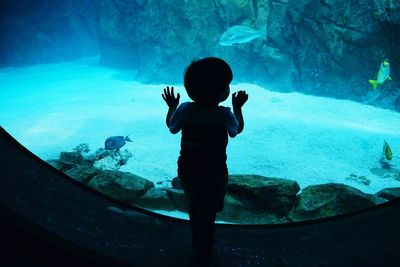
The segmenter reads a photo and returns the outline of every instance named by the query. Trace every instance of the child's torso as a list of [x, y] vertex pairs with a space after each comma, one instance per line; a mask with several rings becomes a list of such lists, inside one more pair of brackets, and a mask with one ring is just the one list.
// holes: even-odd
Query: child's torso
[[216, 107], [202, 107], [193, 103], [188, 111], [182, 124], [182, 132], [180, 164], [180, 168], [189, 169], [196, 172], [203, 171], [221, 172], [226, 173], [226, 147], [228, 143], [228, 136], [226, 126], [226, 114], [224, 114], [226, 108], [218, 106]]

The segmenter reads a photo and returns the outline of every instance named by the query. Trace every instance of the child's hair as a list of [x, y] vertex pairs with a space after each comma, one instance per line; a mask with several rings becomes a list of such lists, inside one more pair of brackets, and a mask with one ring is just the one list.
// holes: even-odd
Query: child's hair
[[228, 64], [222, 59], [214, 57], [209, 57], [202, 59], [193, 61], [186, 69], [184, 77], [184, 85], [190, 98], [197, 103], [204, 104], [216, 104], [226, 99], [221, 99], [222, 95], [226, 90], [233, 78], [232, 70]]

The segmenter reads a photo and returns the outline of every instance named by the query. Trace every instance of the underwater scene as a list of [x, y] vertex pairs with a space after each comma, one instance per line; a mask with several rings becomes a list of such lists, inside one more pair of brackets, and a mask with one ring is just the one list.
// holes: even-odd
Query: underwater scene
[[[232, 108], [232, 93], [246, 90], [249, 98], [243, 107], [244, 131], [230, 139], [226, 149], [229, 177], [223, 211], [217, 214], [217, 223], [274, 224], [314, 219], [348, 213], [383, 203], [400, 196], [400, 1], [396, 0], [86, 0], [53, 0], [2, 0], [0, 6], [0, 125], [24, 146], [42, 159], [74, 179], [114, 199], [170, 216], [188, 219], [188, 202], [177, 174], [177, 165], [181, 144], [181, 133], [172, 134], [166, 125], [167, 106], [162, 96], [164, 88], [173, 86], [175, 93], [180, 93], [180, 104], [190, 101], [183, 82], [185, 70], [192, 61], [207, 57], [219, 57], [229, 64], [233, 73], [229, 97], [219, 105]], [[125, 212], [114, 207], [109, 207], [115, 212]]]

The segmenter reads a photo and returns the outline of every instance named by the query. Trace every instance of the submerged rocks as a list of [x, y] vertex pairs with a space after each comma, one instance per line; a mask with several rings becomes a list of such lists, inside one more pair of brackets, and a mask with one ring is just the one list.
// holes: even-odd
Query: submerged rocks
[[285, 217], [278, 214], [273, 211], [263, 210], [265, 211], [256, 210], [252, 209], [252, 206], [248, 206], [245, 201], [240, 198], [227, 193], [224, 202], [224, 206], [223, 211], [217, 214], [217, 220], [219, 220], [231, 223], [246, 224], [272, 224], [287, 221]]
[[296, 195], [300, 190], [300, 188], [296, 181], [277, 178], [272, 178], [256, 175], [232, 175], [229, 177], [228, 192], [233, 196], [239, 197], [246, 205], [251, 207], [251, 209], [259, 211], [267, 211], [282, 215], [288, 214], [292, 208], [296, 199]]
[[299, 196], [298, 202], [294, 210], [290, 216], [294, 221], [299, 221], [327, 217], [352, 212], [376, 205], [386, 201], [370, 194], [366, 194], [357, 189], [347, 185], [330, 183], [331, 184], [314, 185], [306, 187]]
[[180, 211], [188, 213], [189, 203], [189, 202], [183, 190], [177, 189], [165, 189], [175, 208]]
[[79, 165], [77, 166], [72, 168], [65, 171], [65, 174], [69, 175], [69, 176], [78, 181], [83, 183], [87, 183], [95, 176], [99, 173], [99, 170], [96, 168], [90, 165]]
[[[332, 216], [352, 212], [379, 204], [400, 196], [400, 188], [389, 188], [381, 191], [374, 195], [366, 194], [357, 189], [347, 185], [334, 183], [308, 186], [299, 193], [300, 188], [297, 182], [292, 180], [268, 177], [257, 175], [229, 175], [223, 211], [217, 214], [217, 220], [231, 223], [248, 224], [271, 224], [307, 220]], [[188, 212], [189, 202], [183, 190], [179, 177], [175, 177], [171, 182], [172, 188], [167, 185], [161, 185], [157, 189], [152, 182], [142, 177], [126, 172], [98, 168], [99, 162], [106, 160], [115, 160], [113, 152], [103, 152], [87, 156], [88, 146], [81, 146], [79, 150], [72, 152], [62, 152], [59, 159], [47, 161], [51, 164], [76, 180], [81, 182], [114, 199], [151, 210], [159, 210]], [[361, 183], [368, 182], [364, 177], [352, 174], [351, 179]]]
[[150, 188], [154, 187], [154, 184], [148, 180], [133, 174], [126, 172], [105, 170], [101, 172], [95, 176], [89, 181], [88, 185], [97, 190], [111, 197], [124, 202], [132, 203], [138, 198], [146, 193]]
[[176, 209], [171, 199], [168, 195], [166, 191], [162, 189], [152, 187], [143, 195], [136, 199], [133, 204], [134, 204], [141, 207], [154, 210], [159, 210], [172, 211]]

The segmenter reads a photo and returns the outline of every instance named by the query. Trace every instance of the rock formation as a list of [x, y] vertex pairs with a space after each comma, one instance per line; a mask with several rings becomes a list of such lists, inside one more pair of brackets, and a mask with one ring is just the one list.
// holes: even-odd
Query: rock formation
[[[375, 0], [309, 0], [305, 1], [269, 0], [239, 0], [229, 1], [225, 0], [203, 1], [166, 0], [162, 1], [152, 0], [145, 1], [129, 0], [101, 0], [98, 5], [98, 29], [102, 63], [113, 66], [138, 68], [138, 80], [150, 83], [181, 83], [184, 69], [192, 59], [211, 55], [223, 57], [232, 65], [236, 81], [254, 82], [283, 91], [299, 91], [312, 94], [368, 101], [385, 99], [393, 106], [395, 99], [399, 94], [400, 79], [387, 82], [377, 97], [370, 96], [372, 90], [368, 80], [375, 79], [382, 60], [388, 57], [395, 77], [396, 69], [400, 69], [400, 25], [400, 2], [392, 0], [387, 1]], [[219, 38], [228, 27], [234, 25], [247, 25], [256, 29], [267, 26], [267, 34], [264, 39], [234, 46], [219, 46]]]
[[[300, 187], [296, 181], [285, 179], [266, 177], [258, 175], [230, 175], [229, 178], [223, 211], [217, 214], [217, 220], [231, 223], [250, 224], [272, 224], [323, 218], [356, 211], [399, 197], [399, 188], [387, 188], [374, 195], [366, 194], [357, 189], [347, 185], [335, 183], [309, 186], [300, 191]], [[189, 204], [181, 185], [180, 179], [176, 177], [172, 179], [169, 187], [163, 186], [155, 187], [154, 183], [144, 178], [130, 173], [117, 170], [98, 168], [96, 162], [102, 159], [96, 158], [97, 153], [86, 155], [91, 150], [86, 146], [79, 146], [72, 152], [61, 152], [58, 159], [47, 161], [53, 166], [80, 182], [118, 201], [152, 210], [179, 211], [187, 213]], [[100, 153], [102, 155], [111, 159], [111, 155]]]
[[[169, 84], [182, 83], [183, 70], [193, 59], [208, 56], [218, 56], [228, 60], [234, 71], [235, 81], [256, 83], [278, 91], [298, 91], [311, 94], [356, 100], [400, 110], [400, 80], [398, 76], [400, 65], [400, 2], [396, 0], [315, 0], [296, 1], [280, 0], [215, 0], [211, 1], [195, 0], [67, 0], [63, 1], [49, 0], [38, 1], [30, 0], [17, 1], [4, 0], [0, 10], [0, 66], [21, 65], [60, 61], [100, 54], [100, 63], [112, 67], [137, 69], [136, 79], [143, 82]], [[237, 25], [245, 25], [256, 30], [266, 28], [266, 34], [251, 42], [230, 46], [220, 46], [219, 39], [228, 28]], [[387, 82], [374, 94], [368, 80], [375, 79], [381, 62], [385, 58], [389, 59], [391, 65], [393, 80]]]

